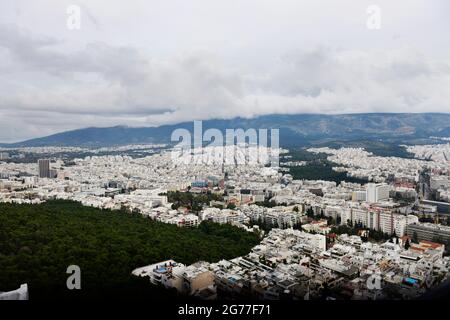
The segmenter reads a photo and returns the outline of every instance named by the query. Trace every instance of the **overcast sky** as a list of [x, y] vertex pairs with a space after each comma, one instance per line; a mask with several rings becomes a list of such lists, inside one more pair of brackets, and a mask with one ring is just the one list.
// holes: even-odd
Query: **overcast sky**
[[[344, 1], [256, 0], [127, 0], [86, 0], [82, 1], [48, 0], [0, 0], [0, 142], [12, 142], [82, 127], [119, 125], [148, 126], [199, 119], [245, 117], [277, 113], [437, 112], [450, 112], [450, 0], [367, 1], [363, 0]], [[77, 5], [81, 10], [80, 29], [71, 30], [67, 26], [69, 5]], [[367, 20], [375, 15], [366, 11], [371, 4], [381, 9], [380, 29], [368, 29]]]

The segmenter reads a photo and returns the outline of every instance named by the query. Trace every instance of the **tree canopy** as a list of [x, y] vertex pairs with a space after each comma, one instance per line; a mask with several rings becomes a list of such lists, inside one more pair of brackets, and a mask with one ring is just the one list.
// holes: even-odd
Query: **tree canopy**
[[[30, 299], [50, 299], [78, 298], [82, 299], [113, 298], [161, 298], [170, 294], [167, 290], [159, 290], [151, 287], [147, 280], [131, 277], [131, 271], [138, 267], [169, 259], [188, 264], [201, 260], [212, 262], [244, 255], [259, 242], [258, 236], [229, 225], [219, 225], [209, 222], [203, 222], [198, 229], [185, 229], [144, 218], [141, 215], [86, 207], [72, 201], [52, 201], [37, 205], [0, 204], [0, 292], [16, 289], [23, 283], [29, 283]], [[70, 291], [66, 289], [67, 271], [68, 265], [78, 265], [81, 269], [82, 289]]]

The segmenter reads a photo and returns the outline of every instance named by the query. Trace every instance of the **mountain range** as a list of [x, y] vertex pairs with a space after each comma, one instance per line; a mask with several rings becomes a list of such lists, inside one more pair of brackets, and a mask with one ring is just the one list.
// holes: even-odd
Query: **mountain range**
[[[368, 113], [366, 114], [350, 114], [334, 115], [312, 114], [280, 115], [268, 115], [248, 119], [244, 118], [237, 118], [225, 120], [209, 120], [203, 121], [203, 129], [216, 128], [223, 132], [227, 129], [247, 129], [251, 128], [260, 129], [280, 129], [280, 145], [290, 146], [295, 145], [301, 146], [316, 145], [336, 141], [383, 140], [407, 143], [428, 140], [430, 136], [450, 137], [450, 114], [446, 113]], [[133, 127], [119, 126], [103, 128], [93, 127], [64, 132], [12, 144], [0, 144], [3, 147], [71, 146], [92, 147], [152, 143], [169, 143], [172, 132], [179, 127], [193, 131], [193, 122], [185, 122], [173, 125], [164, 125], [156, 127]]]

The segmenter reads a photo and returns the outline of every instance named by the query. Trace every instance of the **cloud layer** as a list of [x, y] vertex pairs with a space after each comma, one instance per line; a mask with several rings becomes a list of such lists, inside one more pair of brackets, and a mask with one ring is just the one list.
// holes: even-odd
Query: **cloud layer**
[[[11, 23], [0, 25], [0, 130], [0, 141], [15, 141], [80, 127], [121, 125], [144, 126], [212, 118], [250, 117], [273, 113], [343, 113], [366, 112], [450, 112], [450, 61], [443, 56], [432, 57], [416, 47], [402, 44], [387, 49], [343, 48], [325, 43], [304, 48], [284, 48], [283, 52], [267, 57], [258, 54], [257, 48], [245, 50], [242, 59], [231, 58], [214, 50], [203, 49], [186, 51], [178, 50], [165, 54], [153, 54], [148, 48], [124, 44], [109, 44], [105, 41], [91, 40], [70, 49], [65, 38], [45, 35]], [[250, 60], [248, 52], [255, 52], [255, 66]], [[91, 14], [97, 28], [101, 24]], [[267, 42], [268, 51], [272, 45]]]

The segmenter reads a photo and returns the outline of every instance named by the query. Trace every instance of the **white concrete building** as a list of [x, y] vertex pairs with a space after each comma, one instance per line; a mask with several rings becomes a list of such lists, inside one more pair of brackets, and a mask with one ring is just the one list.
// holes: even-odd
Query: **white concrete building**
[[0, 292], [0, 300], [28, 300], [28, 288], [27, 284], [23, 284], [17, 289], [12, 291], [6, 292]]
[[366, 189], [366, 201], [370, 203], [376, 203], [380, 201], [389, 199], [389, 192], [390, 188], [389, 185], [385, 184], [380, 184], [368, 183]]

